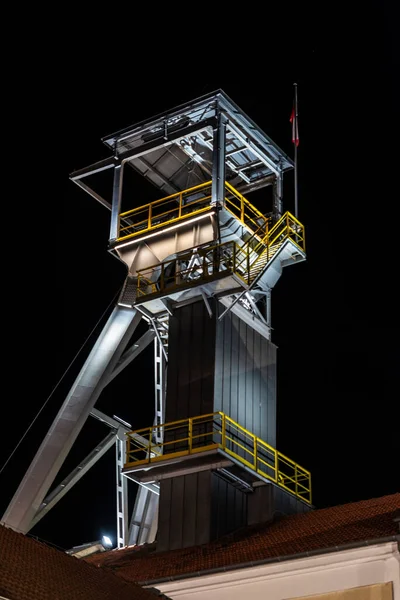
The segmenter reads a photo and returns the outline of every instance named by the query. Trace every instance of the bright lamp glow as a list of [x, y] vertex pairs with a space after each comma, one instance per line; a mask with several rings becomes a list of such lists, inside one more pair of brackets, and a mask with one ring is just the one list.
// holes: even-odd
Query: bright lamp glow
[[110, 538], [109, 537], [104, 535], [102, 538], [102, 542], [104, 546], [108, 546], [110, 547], [112, 546], [112, 542]]

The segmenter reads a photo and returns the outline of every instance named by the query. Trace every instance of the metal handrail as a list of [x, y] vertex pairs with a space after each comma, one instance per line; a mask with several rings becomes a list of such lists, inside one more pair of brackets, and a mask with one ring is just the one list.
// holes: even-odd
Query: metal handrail
[[[218, 412], [211, 413], [140, 429], [127, 433], [127, 450], [125, 467], [129, 467], [157, 463], [178, 457], [207, 451], [211, 449], [217, 449], [235, 459], [238, 463], [251, 470], [261, 477], [268, 479], [308, 504], [312, 503], [311, 486], [311, 476], [310, 472], [239, 424], [223, 412]], [[154, 431], [159, 428], [163, 428], [164, 442], [155, 444], [153, 441]], [[136, 436], [141, 440], [146, 439], [146, 444], [139, 441]]]
[[[211, 194], [206, 192], [206, 188], [211, 188], [212, 180], [200, 184], [119, 214], [118, 243], [155, 229], [166, 226], [186, 218], [194, 216], [211, 209]], [[249, 231], [254, 234], [254, 230], [265, 226], [264, 237], [267, 231], [269, 219], [266, 217], [229, 183], [225, 181], [225, 189], [228, 193], [225, 198], [226, 209], [236, 218], [238, 218]], [[202, 196], [186, 204], [184, 202], [187, 197], [200, 192], [205, 192]], [[127, 217], [131, 222], [121, 228], [121, 221], [126, 221]], [[164, 205], [172, 205], [169, 209], [157, 212]], [[139, 214], [141, 220], [133, 221]], [[263, 219], [263, 225], [258, 224], [259, 219]], [[237, 204], [232, 200], [236, 198]], [[203, 206], [205, 202], [208, 206]]]
[[[304, 226], [291, 213], [287, 212], [281, 218], [271, 229], [255, 249], [250, 250], [248, 243], [243, 246], [238, 245], [234, 240], [212, 246], [196, 247], [195, 249], [202, 262], [201, 273], [192, 283], [196, 286], [200, 280], [204, 281], [208, 280], [223, 270], [233, 273], [248, 285], [255, 276], [259, 264], [260, 270], [265, 267], [265, 255], [268, 262], [283, 243], [289, 238], [300, 250], [305, 251]], [[189, 262], [193, 255], [193, 248], [170, 260], [155, 264], [137, 271], [137, 298], [165, 291], [168, 285], [168, 290], [172, 291], [191, 284], [185, 277], [193, 273], [193, 267], [185, 269], [173, 269], [173, 275], [166, 275], [166, 269], [174, 264], [178, 266], [185, 262]], [[160, 272], [160, 276], [157, 282], [152, 280], [153, 274]], [[255, 253], [256, 257], [253, 261], [250, 259]], [[212, 259], [207, 263], [207, 257]], [[257, 250], [262, 250], [258, 255]], [[226, 258], [223, 256], [225, 250]]]

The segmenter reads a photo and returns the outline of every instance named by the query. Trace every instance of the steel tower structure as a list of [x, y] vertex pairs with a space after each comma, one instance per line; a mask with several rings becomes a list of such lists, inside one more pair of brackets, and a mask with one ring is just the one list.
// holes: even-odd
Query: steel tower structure
[[[285, 267], [305, 260], [304, 226], [289, 212], [283, 212], [283, 174], [294, 167], [292, 161], [221, 89], [102, 139], [111, 151], [111, 157], [71, 174], [72, 180], [111, 211], [109, 251], [127, 265], [127, 276], [118, 301], [6, 511], [2, 521], [19, 530], [28, 531], [112, 445], [117, 445], [117, 546], [156, 540], [160, 550], [203, 543], [239, 526], [270, 518], [276, 510], [305, 511], [311, 507], [311, 479], [308, 471], [276, 450], [276, 348], [271, 340], [271, 291]], [[95, 410], [95, 404], [104, 387], [154, 341], [155, 393], [154, 422], [144, 430], [130, 431], [130, 425]], [[105, 423], [112, 431], [64, 481], [49, 493], [52, 483], [89, 414]], [[138, 197], [126, 196], [123, 184], [129, 167], [159, 189], [159, 200], [138, 207]], [[88, 177], [108, 170], [113, 173], [112, 199], [107, 200], [87, 184]], [[264, 214], [246, 199], [249, 193], [272, 186], [270, 205]], [[127, 478], [139, 483], [133, 514], [128, 519]], [[149, 330], [132, 344], [133, 333], [143, 319]]]

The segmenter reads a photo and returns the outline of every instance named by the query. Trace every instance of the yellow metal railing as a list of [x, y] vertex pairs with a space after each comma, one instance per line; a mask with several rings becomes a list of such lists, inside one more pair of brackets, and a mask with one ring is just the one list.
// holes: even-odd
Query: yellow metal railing
[[138, 270], [137, 275], [137, 299], [152, 294], [169, 292], [170, 293], [183, 287], [187, 287], [211, 280], [218, 274], [225, 274], [234, 273], [248, 286], [273, 257], [285, 241], [289, 238], [300, 250], [305, 251], [304, 227], [291, 213], [287, 212], [279, 220], [257, 243], [255, 249], [252, 245], [253, 237], [243, 246], [233, 241], [217, 245], [209, 245], [198, 248], [189, 250], [172, 259]]
[[244, 225], [260, 240], [267, 235], [271, 219], [265, 216], [231, 185], [227, 182], [225, 182], [225, 208]]
[[[127, 434], [127, 453], [125, 467], [137, 466], [151, 464], [175, 458], [218, 449], [235, 459], [239, 463], [263, 477], [283, 488], [308, 504], [312, 503], [311, 478], [310, 472], [253, 434], [222, 412], [208, 414], [141, 429]], [[152, 440], [157, 428], [162, 428], [165, 442], [155, 444]], [[134, 435], [139, 435], [141, 441], [136, 440]], [[147, 445], [143, 444], [143, 439], [147, 440]]]
[[[286, 212], [258, 243], [251, 249], [248, 244], [240, 248], [242, 257], [240, 262], [237, 262], [235, 272], [245, 269], [247, 273], [246, 283], [250, 284], [255, 277], [273, 257], [286, 240], [289, 239], [296, 244], [299, 249], [305, 252], [305, 243], [304, 226], [290, 212]], [[249, 262], [249, 256], [251, 252], [257, 255], [255, 259]]]
[[[211, 191], [211, 182], [207, 182], [171, 195], [134, 209], [119, 214], [119, 235], [117, 241], [122, 241], [158, 228], [163, 227], [189, 217], [192, 217], [210, 209]], [[121, 226], [121, 221], [127, 221], [128, 219], [131, 223]]]
[[255, 252], [259, 252], [266, 246], [270, 248], [272, 247], [281, 240], [289, 238], [296, 243], [301, 250], [305, 251], [305, 244], [304, 227], [300, 221], [293, 215], [289, 212], [286, 212], [275, 224], [268, 232], [267, 234], [254, 249]]
[[[134, 209], [119, 214], [119, 227], [118, 242], [126, 240], [134, 237], [197, 215], [210, 209], [212, 181], [204, 183], [171, 195]], [[225, 202], [227, 210], [240, 220], [252, 233], [256, 233], [258, 241], [267, 234], [269, 220], [232, 186], [226, 181], [225, 186]]]

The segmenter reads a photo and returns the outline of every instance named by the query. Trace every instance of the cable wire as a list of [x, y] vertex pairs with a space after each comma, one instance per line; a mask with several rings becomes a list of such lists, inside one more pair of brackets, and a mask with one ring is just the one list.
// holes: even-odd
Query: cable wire
[[3, 465], [0, 470], [0, 475], [16, 451], [39, 416], [68, 372], [79, 355], [96, 329], [113, 302], [122, 289], [122, 285], [114, 295], [112, 299], [91, 331], [63, 374], [51, 392], [24, 433], [7, 459]]

